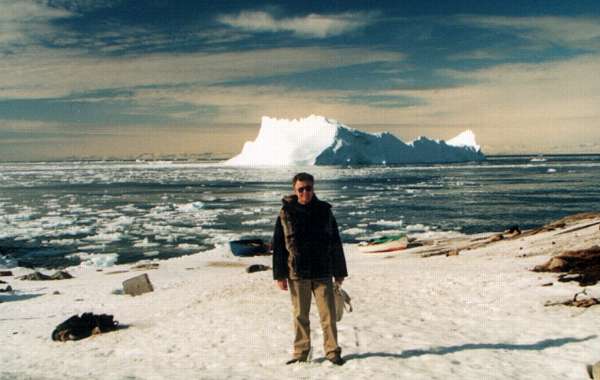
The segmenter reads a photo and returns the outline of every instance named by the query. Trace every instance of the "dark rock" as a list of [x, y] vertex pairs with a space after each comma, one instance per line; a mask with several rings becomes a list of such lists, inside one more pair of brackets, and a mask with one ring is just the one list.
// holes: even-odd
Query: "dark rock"
[[143, 263], [134, 266], [129, 269], [134, 270], [151, 270], [158, 269], [159, 267], [159, 263]]
[[518, 225], [514, 225], [510, 227], [506, 230], [506, 233], [510, 234], [514, 234], [516, 235], [521, 234], [521, 231]]
[[259, 264], [252, 264], [246, 268], [246, 272], [248, 273], [252, 273], [256, 272], [265, 271], [271, 269], [270, 267], [265, 265]]
[[563, 282], [580, 281], [582, 277], [580, 274], [573, 273], [575, 274], [563, 274], [558, 277], [558, 281], [561, 282]]
[[56, 280], [71, 279], [74, 277], [65, 271], [57, 271], [57, 272], [50, 276], [51, 281], [52, 280]]
[[44, 274], [38, 271], [19, 277], [20, 280], [40, 281], [53, 280], [58, 280], [69, 279], [74, 278], [68, 272], [64, 271], [58, 271], [50, 276]]
[[0, 277], [13, 276], [13, 275], [12, 271], [0, 271]]
[[514, 225], [504, 231], [504, 237], [507, 238], [511, 239], [521, 235], [522, 233], [520, 229], [517, 225]]
[[4, 289], [0, 289], [0, 293], [6, 293], [13, 292], [13, 288], [9, 285]]
[[36, 271], [37, 272], [30, 273], [30, 274], [19, 277], [20, 281], [21, 280], [40, 281], [49, 280], [51, 279], [50, 276], [44, 274]]
[[600, 281], [600, 247], [595, 245], [587, 249], [565, 252], [552, 258], [544, 264], [536, 266], [533, 270], [539, 272], [560, 272], [565, 273], [559, 277], [559, 281], [563, 282], [574, 281], [578, 282], [582, 286], [589, 286], [594, 285]]

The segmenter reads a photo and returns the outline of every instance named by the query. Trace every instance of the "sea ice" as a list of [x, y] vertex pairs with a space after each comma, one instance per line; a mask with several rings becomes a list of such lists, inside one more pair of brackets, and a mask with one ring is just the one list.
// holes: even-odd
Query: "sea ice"
[[89, 236], [84, 239], [84, 240], [91, 241], [108, 242], [121, 240], [123, 238], [123, 234], [119, 232], [111, 233], [101, 232], [93, 236]]
[[16, 267], [18, 264], [17, 260], [14, 259], [10, 257], [2, 255], [0, 255], [0, 268], [4, 269], [8, 269]]
[[384, 220], [379, 220], [372, 222], [369, 224], [374, 225], [391, 227], [399, 227], [403, 225], [403, 221], [401, 220], [396, 221]]
[[182, 243], [176, 246], [176, 249], [187, 250], [198, 250], [202, 247], [196, 244]]
[[180, 211], [185, 212], [196, 212], [203, 208], [205, 203], [198, 201], [194, 202], [193, 202], [185, 204], [177, 205], [177, 209]]
[[349, 235], [356, 235], [367, 232], [365, 231], [367, 230], [360, 228], [349, 228], [342, 231], [342, 234]]
[[67, 258], [78, 258], [80, 261], [80, 265], [87, 265], [104, 268], [109, 267], [113, 265], [117, 262], [118, 258], [118, 254], [114, 253], [92, 254], [84, 252], [79, 252], [67, 256]]
[[274, 223], [275, 222], [271, 219], [267, 218], [260, 218], [262, 219], [258, 219], [246, 221], [242, 221], [241, 225], [262, 225]]
[[137, 241], [132, 245], [135, 247], [143, 247], [141, 248], [155, 247], [161, 245], [158, 243], [151, 242], [147, 239], [149, 238], [145, 238], [141, 241]]

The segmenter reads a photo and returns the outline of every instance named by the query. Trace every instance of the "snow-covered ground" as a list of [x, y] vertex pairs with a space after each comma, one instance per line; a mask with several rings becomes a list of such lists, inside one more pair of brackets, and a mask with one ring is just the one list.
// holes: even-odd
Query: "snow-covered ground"
[[[545, 301], [565, 301], [582, 289], [575, 283], [556, 282], [556, 274], [530, 272], [532, 267], [563, 251], [600, 244], [600, 234], [596, 225], [575, 232], [559, 235], [564, 229], [498, 242], [454, 256], [420, 257], [424, 247], [393, 254], [363, 255], [350, 245], [345, 246], [350, 276], [343, 286], [353, 298], [354, 312], [345, 314], [339, 326], [339, 340], [347, 364], [341, 367], [334, 366], [323, 359], [322, 340], [315, 306], [312, 313], [314, 355], [311, 363], [286, 366], [284, 362], [290, 358], [292, 337], [291, 306], [288, 294], [275, 288], [270, 271], [247, 274], [243, 268], [252, 263], [270, 264], [270, 257], [234, 258], [224, 248], [160, 262], [160, 269], [147, 271], [156, 291], [137, 297], [113, 293], [125, 279], [141, 273], [130, 269], [131, 265], [115, 266], [98, 271], [90, 265], [68, 268], [74, 279], [57, 281], [23, 281], [10, 277], [0, 277], [15, 289], [16, 294], [0, 294], [0, 320], [2, 343], [0, 350], [0, 379], [290, 379], [582, 379], [586, 378], [585, 364], [600, 361], [600, 339], [597, 335], [600, 306], [583, 309], [562, 306], [544, 307]], [[72, 315], [84, 312], [110, 313], [126, 328], [79, 341], [53, 342], [50, 335], [55, 326]], [[600, 285], [588, 286], [588, 294], [600, 297]], [[15, 277], [32, 271], [24, 268], [15, 268]], [[568, 227], [591, 223], [585, 219]], [[541, 286], [550, 281], [554, 286]]]

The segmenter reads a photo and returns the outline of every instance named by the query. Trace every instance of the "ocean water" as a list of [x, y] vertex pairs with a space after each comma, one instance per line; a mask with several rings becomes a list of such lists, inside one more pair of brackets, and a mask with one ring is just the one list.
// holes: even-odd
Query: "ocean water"
[[273, 227], [283, 196], [290, 193], [290, 179], [297, 171], [307, 171], [316, 176], [315, 190], [318, 197], [332, 203], [344, 242], [355, 242], [380, 235], [404, 232], [411, 234], [455, 232], [468, 233], [503, 230], [516, 224], [523, 229], [535, 227], [569, 214], [597, 210], [600, 197], [600, 156], [547, 156], [544, 161], [531, 161], [531, 157], [489, 157], [485, 163], [346, 167], [248, 168], [225, 167], [216, 163], [164, 162], [84, 162], [0, 163], [0, 267], [13, 265], [57, 267], [82, 263], [104, 266], [150, 258], [165, 258], [201, 252], [241, 237], [256, 237], [270, 240]]

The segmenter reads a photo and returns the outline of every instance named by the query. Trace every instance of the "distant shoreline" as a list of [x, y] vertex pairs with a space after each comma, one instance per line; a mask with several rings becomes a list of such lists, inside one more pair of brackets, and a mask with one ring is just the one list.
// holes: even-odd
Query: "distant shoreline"
[[[196, 157], [181, 157], [173, 158], [169, 157], [139, 158], [120, 158], [116, 157], [106, 158], [97, 157], [85, 158], [70, 158], [46, 160], [34, 160], [30, 161], [14, 160], [16, 161], [9, 160], [0, 162], [0, 164], [30, 164], [53, 163], [64, 163], [83, 162], [87, 163], [96, 162], [150, 162], [163, 162], [186, 163], [213, 163], [227, 160], [234, 156], [208, 156], [200, 155]], [[545, 158], [560, 157], [576, 157], [580, 158], [587, 157], [595, 157], [600, 156], [600, 153], [573, 153], [545, 154], [541, 153], [519, 154], [500, 154], [486, 155], [486, 159], [522, 158], [526, 158], [542, 156]], [[423, 163], [427, 165], [436, 163]]]

